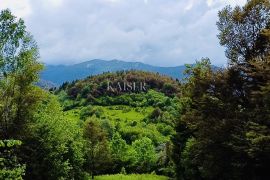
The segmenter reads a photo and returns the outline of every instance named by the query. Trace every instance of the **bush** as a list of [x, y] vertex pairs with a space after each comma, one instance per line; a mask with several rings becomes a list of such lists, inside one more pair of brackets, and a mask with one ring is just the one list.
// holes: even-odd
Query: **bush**
[[22, 142], [18, 140], [0, 140], [0, 179], [11, 179], [22, 180], [25, 173], [25, 170], [26, 166], [22, 164], [19, 163], [16, 150], [21, 146]]
[[89, 106], [85, 107], [82, 108], [80, 112], [80, 119], [84, 120], [88, 117], [93, 115], [93, 108], [90, 104]]
[[132, 143], [132, 147], [135, 151], [135, 155], [137, 168], [138, 172], [150, 172], [153, 168], [155, 165], [155, 161], [156, 163], [157, 159], [153, 143], [152, 143], [151, 139], [144, 137], [141, 139], [137, 140]]

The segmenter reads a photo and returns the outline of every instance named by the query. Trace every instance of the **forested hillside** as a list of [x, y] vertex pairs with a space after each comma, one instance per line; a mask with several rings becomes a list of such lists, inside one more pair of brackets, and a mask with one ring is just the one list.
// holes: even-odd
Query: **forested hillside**
[[[158, 174], [169, 176], [173, 176], [173, 163], [170, 157], [172, 146], [170, 139], [174, 134], [174, 123], [179, 117], [179, 110], [180, 104], [178, 96], [180, 92], [180, 83], [171, 78], [153, 73], [149, 73], [141, 71], [123, 71], [114, 73], [105, 73], [101, 75], [90, 77], [84, 80], [69, 83], [65, 83], [55, 92], [63, 106], [66, 118], [81, 124], [85, 122], [91, 124], [90, 131], [99, 132], [95, 136], [88, 137], [90, 142], [95, 144], [92, 150], [101, 154], [106, 153], [105, 157], [93, 156], [88, 157], [94, 168], [89, 172], [97, 174], [107, 173], [108, 174], [119, 173], [123, 171], [127, 173], [150, 173], [154, 171]], [[129, 91], [127, 92], [118, 90], [114, 92], [107, 90], [108, 81], [113, 86], [119, 82], [123, 83], [124, 81], [138, 83], [142, 81], [146, 84], [146, 91], [141, 92], [137, 91]], [[102, 143], [100, 144], [94, 140], [102, 137]], [[94, 158], [93, 162], [90, 160]]]

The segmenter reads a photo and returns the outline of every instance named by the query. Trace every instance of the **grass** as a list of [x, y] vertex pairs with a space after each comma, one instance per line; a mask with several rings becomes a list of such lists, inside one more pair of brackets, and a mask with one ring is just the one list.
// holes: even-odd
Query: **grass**
[[153, 111], [153, 108], [151, 107], [145, 107], [138, 110], [140, 111], [136, 111], [136, 109], [129, 106], [108, 106], [106, 107], [102, 107], [106, 116], [113, 117], [113, 119], [118, 119], [131, 121], [132, 120], [139, 121], [146, 117], [149, 114]]
[[119, 174], [115, 174], [117, 175], [104, 175], [95, 177], [95, 180], [166, 180], [170, 179], [164, 176], [162, 176], [147, 174], [140, 174], [142, 175], [136, 174], [125, 175]]
[[[136, 121], [140, 121], [146, 117], [153, 111], [153, 107], [146, 107], [139, 109], [139, 111], [129, 106], [94, 106], [92, 107], [100, 108], [104, 111], [103, 117], [107, 118], [109, 117], [113, 120], [117, 120]], [[72, 120], [79, 120], [79, 118], [80, 108], [76, 108], [65, 112], [66, 117], [67, 117]]]
[[[170, 136], [165, 136], [160, 133], [157, 128], [156, 124], [149, 123], [149, 124], [144, 122], [144, 119], [152, 112], [154, 108], [150, 106], [146, 107], [136, 108], [129, 106], [121, 105], [118, 105], [114, 106], [93, 106], [93, 108], [98, 108], [102, 109], [103, 112], [100, 118], [105, 120], [106, 119], [110, 121], [110, 123], [115, 127], [118, 123], [120, 127], [123, 134], [131, 134], [134, 138], [138, 139], [138, 138], [146, 136], [146, 137], [150, 137], [152, 141], [156, 144], [160, 144], [166, 142], [170, 139]], [[72, 121], [83, 122], [81, 121], [80, 120], [80, 114], [81, 108], [77, 108], [65, 112], [65, 117]]]

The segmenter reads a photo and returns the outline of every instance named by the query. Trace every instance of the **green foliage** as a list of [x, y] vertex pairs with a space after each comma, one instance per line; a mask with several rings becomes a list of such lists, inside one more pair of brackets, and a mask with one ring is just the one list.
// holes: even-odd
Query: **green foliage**
[[161, 149], [160, 153], [158, 155], [157, 168], [158, 169], [154, 171], [158, 174], [161, 174], [170, 177], [175, 177], [175, 173], [174, 164], [172, 158], [171, 159], [173, 147], [171, 142], [167, 142], [159, 146], [158, 149]]
[[[181, 123], [179, 128], [182, 128], [182, 132], [176, 131], [183, 135], [183, 137], [176, 136], [177, 140], [175, 146], [175, 152], [180, 153], [180, 160], [174, 160], [176, 161], [178, 169], [182, 170], [178, 175], [184, 179], [198, 177], [213, 179], [218, 178], [227, 179], [237, 175], [236, 173], [241, 172], [241, 166], [234, 165], [235, 161], [239, 164], [241, 163], [236, 160], [240, 154], [229, 146], [233, 144], [243, 143], [245, 141], [234, 139], [234, 137], [240, 136], [239, 131], [244, 122], [241, 116], [236, 116], [236, 111], [238, 111], [237, 103], [235, 100], [235, 95], [233, 94], [235, 86], [231, 85], [228, 81], [222, 81], [229, 76], [224, 72], [219, 72], [213, 73], [209, 67], [208, 63], [202, 62], [189, 71], [193, 74], [187, 83], [184, 87], [189, 90], [184, 94], [183, 101], [183, 114], [181, 118]], [[193, 145], [187, 144], [186, 143], [190, 137], [195, 137]], [[228, 171], [232, 172], [229, 175]], [[232, 93], [230, 95], [226, 93]]]
[[64, 179], [80, 178], [82, 174], [82, 166], [84, 161], [83, 156], [83, 142], [81, 130], [76, 121], [71, 121], [65, 118], [61, 110], [60, 105], [55, 97], [50, 95], [38, 106], [39, 111], [35, 113], [34, 120], [30, 127], [31, 131], [31, 135], [25, 140], [25, 144], [23, 146], [23, 159], [28, 162], [26, 176], [27, 179], [42, 179], [47, 178], [52, 179], [56, 178], [57, 179], [66, 178]]
[[25, 125], [30, 121], [32, 112], [36, 110], [36, 105], [42, 97], [42, 93], [40, 89], [33, 85], [34, 82], [38, 81], [38, 72], [42, 69], [42, 65], [38, 61], [38, 50], [36, 44], [29, 33], [25, 31], [25, 26], [23, 20], [18, 20], [13, 16], [9, 10], [2, 10], [0, 16], [0, 98], [0, 138], [7, 139], [11, 138], [22, 139], [22, 135], [27, 134], [27, 129]]
[[141, 175], [136, 174], [126, 175], [119, 174], [115, 175], [106, 175], [98, 176], [94, 179], [99, 180], [120, 180], [118, 179], [125, 180], [167, 180], [170, 179], [164, 176], [153, 175], [147, 174], [139, 174]]
[[120, 174], [121, 172], [121, 174], [126, 175], [126, 171], [124, 167], [122, 167], [121, 170]]
[[137, 168], [139, 172], [149, 172], [155, 163], [156, 163], [157, 159], [153, 143], [152, 143], [151, 139], [145, 137], [139, 140], [135, 140], [132, 144], [132, 147], [135, 151], [134, 158], [135, 156]]
[[196, 164], [196, 160], [195, 157], [197, 152], [196, 151], [196, 140], [195, 138], [192, 138], [188, 139], [185, 145], [185, 147], [182, 153], [181, 154], [181, 167], [183, 167], [183, 170], [185, 179], [200, 179], [201, 177], [200, 173], [198, 169], [194, 164]]
[[[17, 20], [9, 10], [3, 10], [0, 16], [0, 123], [0, 139], [19, 139], [22, 144], [19, 149], [15, 143], [11, 148], [12, 140], [7, 140], [1, 145], [0, 167], [1, 165], [0, 179], [82, 179], [87, 172], [93, 175], [116, 172], [151, 172], [155, 167], [155, 163], [160, 150], [155, 151], [156, 147], [168, 141], [172, 133], [172, 125], [170, 121], [174, 119], [173, 114], [177, 114], [177, 100], [176, 96], [179, 91], [179, 83], [168, 77], [140, 71], [132, 71], [112, 73], [106, 73], [102, 75], [90, 77], [84, 80], [65, 83], [57, 91], [58, 99], [42, 90], [35, 85], [38, 80], [38, 74], [42, 67], [38, 60], [39, 56], [37, 46], [30, 34], [26, 32], [24, 23], [21, 19]], [[114, 83], [124, 80], [135, 82], [146, 82], [149, 91], [142, 93], [137, 92], [121, 93], [108, 93], [107, 88], [107, 79]], [[161, 116], [152, 116], [152, 123], [149, 119], [149, 115], [155, 107]], [[154, 125], [159, 124], [159, 131]]]
[[[24, 22], [15, 18], [8, 10], [1, 11], [0, 17], [0, 138], [5, 140], [0, 140], [0, 179], [82, 179], [85, 171], [91, 174], [92, 178], [96, 175], [108, 173], [146, 173], [150, 172], [174, 176], [172, 160], [173, 160], [177, 179], [267, 179], [270, 165], [270, 131], [269, 127], [270, 105], [270, 2], [266, 0], [249, 0], [245, 6], [232, 8], [228, 6], [219, 12], [219, 20], [217, 24], [220, 31], [219, 37], [221, 45], [225, 46], [230, 65], [227, 69], [212, 71], [209, 59], [203, 59], [194, 65], [187, 65], [187, 77], [181, 87], [181, 93], [179, 82], [167, 77], [140, 71], [122, 71], [114, 73], [106, 73], [69, 83], [65, 83], [55, 92], [65, 112], [62, 112], [62, 108], [55, 97], [45, 93], [33, 84], [38, 80], [38, 74], [42, 67], [38, 60], [38, 52], [37, 47], [30, 34], [26, 32]], [[107, 80], [116, 85], [119, 81], [146, 82], [148, 92], [107, 92]], [[113, 176], [98, 176], [97, 179], [166, 179], [168, 178], [152, 175], [117, 175]], [[169, 142], [170, 138], [174, 146]]]
[[110, 166], [111, 162], [111, 153], [109, 147], [109, 143], [107, 139], [107, 135], [106, 133], [101, 127], [98, 121], [93, 117], [85, 121], [84, 128], [83, 136], [85, 140], [86, 161], [85, 164], [86, 171], [90, 173], [92, 177], [99, 174], [104, 173], [107, 171]]
[[[64, 118], [60, 105], [55, 98], [45, 93], [34, 84], [38, 81], [40, 71], [42, 67], [38, 60], [39, 56], [37, 46], [31, 35], [27, 32], [23, 20], [15, 18], [9, 10], [2, 10], [0, 16], [0, 113], [0, 139], [17, 139], [22, 141], [7, 140], [1, 141], [1, 172], [0, 179], [20, 179], [24, 178], [29, 179], [77, 179], [81, 177], [81, 173], [83, 161], [83, 155], [82, 150], [83, 146], [82, 139], [82, 135], [76, 121], [70, 122]], [[21, 148], [17, 148], [20, 144]]]
[[209, 60], [204, 60], [189, 68], [187, 72], [190, 76], [183, 86], [181, 101], [181, 118], [176, 125], [176, 134], [173, 139], [174, 147], [174, 160], [178, 179], [267, 179], [270, 159], [269, 155], [270, 151], [270, 138], [269, 119], [270, 115], [269, 106], [269, 95], [270, 73], [269, 43], [270, 5], [269, 1], [250, 0], [244, 7], [227, 7], [220, 12], [218, 26], [220, 32], [219, 36], [221, 44], [226, 47], [226, 55], [229, 59], [230, 66], [226, 69], [213, 72], [210, 67]]
[[222, 11], [219, 12], [219, 20], [217, 24], [218, 28], [220, 32], [218, 36], [220, 40], [220, 44], [226, 47], [226, 56], [230, 59], [230, 63], [235, 63], [244, 66], [248, 65], [246, 63], [255, 58], [262, 57], [269, 55], [269, 32], [270, 3], [269, 0], [249, 0], [245, 6], [241, 7], [238, 6], [233, 9], [229, 6], [225, 7]]
[[127, 164], [132, 164], [133, 162], [129, 155], [129, 151], [130, 147], [126, 144], [125, 140], [123, 140], [121, 136], [117, 131], [113, 136], [110, 142], [110, 147], [112, 155], [114, 167], [113, 166], [114, 172], [115, 173], [117, 173], [126, 174], [126, 170], [124, 166], [129, 165]]
[[[154, 73], [139, 71], [125, 71], [127, 72], [106, 73], [99, 75], [90, 77], [80, 81], [69, 83], [64, 83], [56, 92], [57, 94], [64, 90], [67, 94], [67, 99], [77, 100], [84, 99], [89, 103], [100, 105], [115, 105], [117, 104], [143, 106], [146, 102], [142, 100], [143, 93], [138, 93], [141, 95], [136, 95], [136, 93], [112, 92], [107, 90], [107, 82], [109, 81], [113, 84], [118, 84], [116, 83], [125, 81], [130, 82], [146, 82], [148, 90], [155, 90], [151, 92], [157, 91], [163, 93], [167, 96], [173, 97], [179, 92], [180, 84], [172, 79], [168, 77], [159, 75]], [[112, 99], [113, 96], [119, 96], [118, 98]], [[135, 104], [131, 103], [136, 100]], [[153, 101], [156, 102], [157, 98]], [[157, 96], [154, 97], [158, 98]]]
[[80, 119], [84, 120], [88, 117], [92, 116], [94, 113], [93, 107], [89, 105], [90, 106], [83, 107], [80, 112]]
[[0, 179], [7, 179], [22, 180], [25, 173], [25, 165], [20, 164], [17, 156], [18, 148], [21, 144], [22, 142], [18, 140], [0, 140]]
[[191, 136], [192, 134], [190, 129], [188, 128], [187, 123], [186, 123], [181, 120], [179, 120], [176, 124], [175, 128], [176, 132], [176, 133], [172, 138], [173, 147], [172, 154], [172, 158], [174, 162], [175, 166], [175, 170], [177, 179], [185, 179], [185, 167], [182, 162], [182, 155], [185, 147], [188, 140]]
[[128, 148], [126, 143], [122, 138], [121, 136], [117, 131], [113, 136], [111, 141], [110, 144], [111, 149], [113, 158], [117, 161], [119, 160], [120, 161], [124, 162], [126, 161], [127, 153]]
[[157, 119], [162, 116], [162, 112], [163, 113], [160, 108], [155, 108], [151, 114], [150, 114], [149, 118], [152, 119]]
[[[156, 163], [147, 163], [149, 164], [147, 168], [143, 169], [142, 165], [138, 163], [138, 160], [136, 155], [136, 151], [132, 145], [137, 140], [148, 137], [152, 142], [154, 149], [158, 147], [158, 150], [153, 152], [157, 158], [164, 149], [159, 147], [163, 147], [162, 144], [166, 144], [170, 139], [171, 135], [174, 134], [173, 122], [179, 114], [179, 101], [176, 97], [172, 98], [166, 96], [162, 93], [150, 89], [147, 93], [135, 94], [135, 93], [119, 95], [120, 96], [102, 96], [96, 99], [100, 102], [104, 101], [105, 106], [95, 105], [95, 102], [91, 105], [85, 105], [65, 112], [67, 118], [77, 121], [94, 118], [98, 123], [102, 130], [106, 132], [107, 140], [109, 141], [113, 164], [108, 172], [113, 173], [119, 173], [124, 166], [127, 173], [146, 172], [150, 172], [156, 167]], [[165, 173], [169, 175], [173, 174], [170, 169], [173, 165], [169, 159], [170, 163], [165, 162], [158, 165], [160, 169], [159, 173]], [[155, 113], [155, 109], [159, 111], [157, 116], [150, 116]], [[60, 99], [63, 104], [65, 103], [61, 99], [63, 93], [60, 91]], [[129, 106], [123, 104], [131, 104], [136, 107]], [[107, 106], [110, 104], [120, 104], [118, 105]], [[101, 112], [99, 115], [95, 112]], [[164, 157], [168, 155], [164, 153]], [[77, 100], [71, 100], [74, 102]]]

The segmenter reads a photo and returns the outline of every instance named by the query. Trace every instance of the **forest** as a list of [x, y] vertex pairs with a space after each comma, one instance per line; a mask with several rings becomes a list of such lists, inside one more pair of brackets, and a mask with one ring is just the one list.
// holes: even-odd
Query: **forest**
[[[41, 62], [37, 44], [22, 19], [16, 18], [9, 9], [1, 11], [0, 16], [0, 180], [19, 179], [39, 180], [48, 179], [90, 179], [105, 180], [124, 179], [131, 180], [144, 179], [163, 180], [167, 179], [192, 180], [266, 180], [270, 178], [270, 33], [270, 0], [248, 0], [243, 7], [237, 6], [233, 8], [228, 5], [219, 11], [217, 26], [219, 33], [217, 37], [224, 48], [228, 63], [225, 68], [213, 68], [209, 58], [203, 58], [193, 64], [186, 65], [185, 78], [178, 80], [157, 73], [133, 70], [108, 72], [83, 79], [64, 83], [59, 87], [46, 90], [38, 86], [40, 74], [44, 66]], [[108, 91], [108, 81], [112, 86], [126, 82], [145, 83], [146, 89], [142, 91]]]

